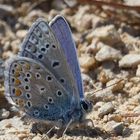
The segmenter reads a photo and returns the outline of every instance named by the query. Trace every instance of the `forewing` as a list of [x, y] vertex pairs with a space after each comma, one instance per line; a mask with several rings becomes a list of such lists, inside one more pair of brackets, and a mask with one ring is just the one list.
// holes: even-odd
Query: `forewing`
[[80, 68], [79, 66], [78, 59], [76, 51], [76, 49], [74, 41], [72, 37], [72, 34], [70, 28], [68, 24], [64, 18], [65, 17], [60, 16], [56, 16], [52, 21], [50, 24], [51, 27], [54, 32], [55, 35], [58, 40], [63, 51], [67, 60], [67, 64], [68, 63], [76, 82], [80, 96], [80, 98], [84, 98], [83, 91], [83, 85], [82, 81]]
[[[52, 73], [55, 77], [63, 86], [67, 91], [70, 91], [71, 96], [75, 95], [74, 99], [75, 98], [79, 101], [78, 89], [77, 88], [76, 83], [73, 76], [71, 71], [67, 63], [67, 61], [60, 45], [53, 33], [53, 32], [47, 23], [42, 19], [38, 19], [32, 26], [29, 31], [21, 46], [21, 49], [19, 55], [22, 56], [29, 57], [39, 62]], [[74, 91], [75, 93], [72, 92]]]
[[33, 60], [29, 58], [21, 57], [16, 57], [16, 58], [9, 60], [6, 65], [5, 78], [6, 78], [5, 83], [6, 96], [9, 98], [7, 99], [13, 102], [11, 103], [14, 103], [22, 109], [30, 116], [37, 119], [48, 120], [52, 121], [57, 120], [63, 116], [61, 115], [65, 115], [66, 112], [70, 111], [71, 107], [72, 99], [71, 94], [63, 88], [63, 87], [51, 72], [47, 69], [40, 63]]

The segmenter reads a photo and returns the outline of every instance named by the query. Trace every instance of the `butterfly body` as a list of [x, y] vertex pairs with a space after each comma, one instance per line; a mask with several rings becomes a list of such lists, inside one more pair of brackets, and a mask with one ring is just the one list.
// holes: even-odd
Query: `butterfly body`
[[29, 116], [38, 120], [42, 120], [56, 122], [61, 122], [61, 126], [66, 126], [70, 122], [81, 122], [84, 118], [87, 112], [91, 111], [92, 107], [91, 103], [84, 98], [82, 81], [81, 74], [75, 47], [68, 24], [62, 16], [58, 16], [49, 24], [43, 19], [39, 19], [33, 24], [28, 33], [21, 46], [19, 54], [15, 57], [6, 62], [5, 79], [5, 85], [6, 95], [9, 101], [17, 105], [21, 109]]

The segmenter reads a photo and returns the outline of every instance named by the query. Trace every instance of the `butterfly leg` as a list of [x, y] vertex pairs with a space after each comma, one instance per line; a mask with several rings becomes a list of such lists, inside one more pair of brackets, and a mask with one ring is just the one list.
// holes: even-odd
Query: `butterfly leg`
[[47, 138], [49, 140], [49, 135], [51, 131], [56, 127], [54, 125], [53, 127], [49, 129], [47, 133], [46, 132], [45, 136], [42, 137], [41, 140], [45, 140]]
[[72, 118], [67, 125], [63, 126], [58, 130], [57, 134], [57, 138], [63, 137], [63, 136], [66, 132], [68, 128], [72, 122]]

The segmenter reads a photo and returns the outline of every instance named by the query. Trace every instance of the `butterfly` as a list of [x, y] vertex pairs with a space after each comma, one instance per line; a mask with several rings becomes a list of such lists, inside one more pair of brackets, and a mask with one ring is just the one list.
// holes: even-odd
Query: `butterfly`
[[63, 16], [58, 15], [48, 24], [44, 19], [40, 18], [35, 21], [29, 30], [26, 36], [21, 45], [20, 50], [17, 56], [10, 58], [6, 63], [5, 68], [5, 88], [6, 96], [10, 103], [14, 104], [22, 110], [30, 117], [38, 120], [49, 121], [55, 124], [62, 122], [60, 128], [64, 128], [64, 130], [72, 123], [81, 122], [85, 119], [85, 115], [92, 110], [92, 103], [86, 99], [85, 100], [83, 86], [81, 75], [80, 68], [76, 51], [76, 48], [69, 25]]

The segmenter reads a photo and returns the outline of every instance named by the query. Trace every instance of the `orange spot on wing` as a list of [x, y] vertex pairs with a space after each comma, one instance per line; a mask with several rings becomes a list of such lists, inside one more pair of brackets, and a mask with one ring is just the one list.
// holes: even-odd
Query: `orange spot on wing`
[[20, 72], [19, 71], [15, 71], [14, 75], [15, 77], [19, 77], [20, 76]]
[[17, 88], [15, 90], [15, 96], [20, 96], [22, 93], [21, 89]]
[[21, 84], [21, 81], [19, 79], [15, 79], [15, 86], [17, 86]]

